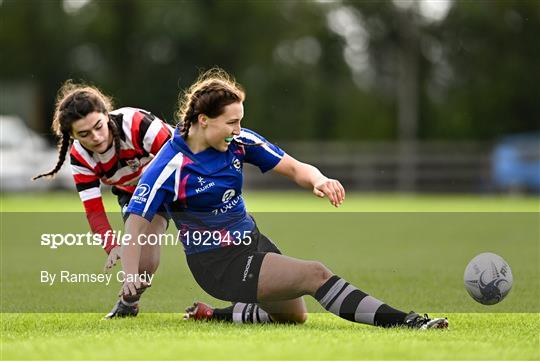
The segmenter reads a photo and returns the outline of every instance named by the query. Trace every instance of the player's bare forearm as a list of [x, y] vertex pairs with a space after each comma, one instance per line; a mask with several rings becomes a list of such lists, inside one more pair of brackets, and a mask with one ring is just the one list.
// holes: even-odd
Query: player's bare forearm
[[138, 269], [141, 251], [141, 246], [139, 242], [139, 236], [143, 234], [149, 223], [147, 220], [140, 216], [133, 214], [131, 214], [128, 218], [125, 225], [126, 234], [131, 236], [130, 242], [128, 244], [123, 246], [122, 257], [122, 264], [123, 270], [127, 275], [129, 274], [134, 275], [138, 273]]
[[306, 188], [310, 189], [312, 188], [326, 178], [317, 168], [309, 164], [301, 162], [286, 154], [274, 169], [275, 172], [288, 177], [300, 186]]
[[294, 176], [293, 180], [300, 186], [305, 188], [312, 189], [315, 185], [328, 178], [322, 174], [315, 166], [309, 164], [298, 162]]
[[323, 175], [316, 167], [299, 161], [285, 154], [281, 161], [275, 166], [274, 171], [290, 178], [303, 187], [312, 189], [314, 194], [319, 197], [327, 197], [333, 206], [338, 207], [343, 203], [345, 196], [345, 191], [339, 180], [330, 179]]

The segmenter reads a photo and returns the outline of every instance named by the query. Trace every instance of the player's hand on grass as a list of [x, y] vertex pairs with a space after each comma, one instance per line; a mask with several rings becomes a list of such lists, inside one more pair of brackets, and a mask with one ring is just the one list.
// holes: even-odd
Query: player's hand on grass
[[120, 289], [119, 297], [128, 297], [137, 295], [142, 293], [145, 289], [150, 287], [152, 285], [151, 284], [137, 280], [135, 281], [124, 281], [122, 287], [121, 291]]
[[116, 264], [119, 259], [121, 259], [121, 247], [119, 246], [115, 246], [110, 252], [106, 260], [103, 271], [106, 273], [110, 271]]
[[338, 180], [325, 178], [315, 184], [313, 189], [313, 193], [317, 196], [322, 198], [326, 196], [329, 200], [333, 206], [338, 207], [342, 204], [345, 198], [345, 191], [342, 185]]

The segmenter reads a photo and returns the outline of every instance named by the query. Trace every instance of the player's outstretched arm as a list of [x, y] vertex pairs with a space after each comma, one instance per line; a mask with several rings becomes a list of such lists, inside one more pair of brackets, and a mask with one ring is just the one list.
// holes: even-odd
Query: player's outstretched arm
[[314, 194], [319, 197], [328, 197], [329, 201], [336, 207], [339, 207], [343, 202], [345, 198], [345, 190], [339, 181], [334, 179], [330, 179], [325, 176], [315, 167], [309, 164], [303, 163], [286, 154], [285, 154], [279, 163], [274, 167], [274, 171], [282, 175], [289, 177], [299, 185], [305, 188], [312, 188]]
[[116, 246], [111, 249], [109, 254], [106, 260], [103, 271], [104, 273], [108, 273], [116, 264], [119, 259], [120, 261], [121, 255], [121, 248], [120, 246]]
[[139, 289], [148, 287], [148, 285], [142, 285], [138, 278], [132, 278], [136, 281], [128, 281], [128, 276], [133, 276], [138, 275], [139, 269], [139, 264], [141, 252], [141, 245], [139, 241], [139, 236], [143, 235], [150, 222], [141, 216], [134, 214], [130, 214], [126, 222], [125, 227], [126, 234], [131, 236], [130, 242], [122, 246], [122, 256], [121, 260], [126, 279], [123, 284], [120, 295], [133, 296], [137, 294]]

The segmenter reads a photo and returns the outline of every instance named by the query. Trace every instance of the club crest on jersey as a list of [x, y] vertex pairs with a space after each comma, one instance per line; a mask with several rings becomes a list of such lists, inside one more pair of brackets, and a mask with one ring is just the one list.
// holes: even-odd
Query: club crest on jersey
[[126, 162], [129, 167], [130, 167], [132, 171], [134, 171], [138, 170], [141, 164], [139, 160], [137, 159], [133, 159], [131, 160], [127, 160]]
[[229, 189], [225, 191], [222, 198], [222, 202], [225, 203], [232, 199], [235, 195], [236, 193], [234, 189]]
[[235, 158], [232, 163], [234, 168], [238, 171], [240, 172], [241, 170], [241, 163], [239, 159]]
[[134, 193], [133, 192], [132, 200], [133, 200], [138, 203], [145, 203], [147, 200], [146, 196], [149, 194], [150, 190], [150, 186], [146, 184], [142, 184], [138, 185]]

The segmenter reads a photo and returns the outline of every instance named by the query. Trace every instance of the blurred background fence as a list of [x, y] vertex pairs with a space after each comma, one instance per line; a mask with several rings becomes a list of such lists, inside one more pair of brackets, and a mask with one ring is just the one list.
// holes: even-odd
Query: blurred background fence
[[[333, 177], [338, 178], [349, 190], [370, 191], [442, 192], [487, 192], [497, 190], [492, 180], [492, 144], [477, 142], [428, 142], [416, 143], [370, 142], [355, 143], [301, 142], [281, 145], [293, 156], [316, 166]], [[252, 187], [271, 188], [281, 188], [294, 187], [287, 179], [262, 176], [258, 170], [250, 169], [245, 182]]]

